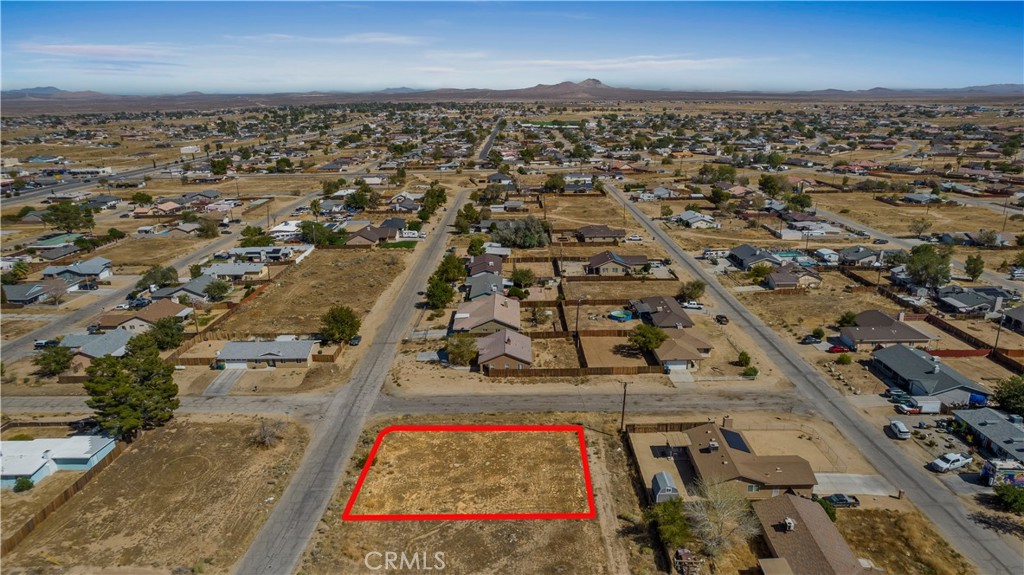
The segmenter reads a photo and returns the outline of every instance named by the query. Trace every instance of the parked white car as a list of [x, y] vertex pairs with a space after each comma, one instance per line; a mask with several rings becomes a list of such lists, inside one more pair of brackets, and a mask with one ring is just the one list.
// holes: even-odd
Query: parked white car
[[930, 465], [932, 469], [938, 472], [946, 472], [960, 468], [970, 464], [973, 459], [971, 455], [966, 453], [947, 453], [933, 461]]
[[695, 301], [687, 301], [681, 304], [683, 308], [688, 309], [697, 309], [695, 310], [703, 309], [703, 305], [699, 302]]
[[638, 242], [643, 241], [643, 238], [639, 235], [633, 234], [635, 235], [630, 235], [627, 239], [627, 241], [631, 241]]

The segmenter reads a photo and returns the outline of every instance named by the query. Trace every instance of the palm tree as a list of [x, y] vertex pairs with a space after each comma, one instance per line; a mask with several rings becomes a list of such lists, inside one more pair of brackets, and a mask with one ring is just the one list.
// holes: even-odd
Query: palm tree
[[313, 231], [314, 236], [313, 240], [314, 246], [316, 243], [316, 231], [318, 227], [318, 219], [320, 211], [321, 203], [319, 199], [313, 199], [310, 203], [310, 208], [314, 216], [314, 220], [315, 224]]

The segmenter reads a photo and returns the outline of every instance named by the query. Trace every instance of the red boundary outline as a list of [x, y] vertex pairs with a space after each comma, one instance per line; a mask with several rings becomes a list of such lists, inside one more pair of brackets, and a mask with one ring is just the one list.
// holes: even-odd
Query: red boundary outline
[[[579, 425], [398, 425], [385, 428], [378, 435], [341, 517], [345, 521], [419, 521], [442, 520], [551, 520], [592, 519], [596, 517], [596, 509], [592, 484], [586, 450], [583, 427]], [[486, 514], [353, 514], [351, 511], [385, 436], [393, 432], [572, 432], [578, 435], [589, 510], [582, 513], [508, 513]]]

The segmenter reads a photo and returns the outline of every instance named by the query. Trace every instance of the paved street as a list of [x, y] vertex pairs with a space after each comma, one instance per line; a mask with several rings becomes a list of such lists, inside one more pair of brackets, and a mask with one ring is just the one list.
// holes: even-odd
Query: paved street
[[795, 349], [749, 311], [661, 229], [644, 216], [636, 206], [613, 187], [608, 186], [611, 196], [624, 205], [668, 252], [674, 260], [687, 268], [691, 275], [707, 284], [708, 295], [716, 300], [735, 325], [747, 332], [757, 345], [771, 356], [782, 372], [814, 406], [822, 418], [833, 423], [854, 446], [858, 448], [884, 477], [897, 488], [904, 489], [907, 495], [959, 551], [971, 559], [983, 573], [1019, 573], [1022, 561], [1021, 555], [992, 532], [972, 522], [962, 504], [954, 498], [939, 480], [911, 463], [876, 426], [859, 416], [839, 393], [833, 389], [814, 367], [801, 358]]
[[[411, 305], [398, 305], [378, 330], [368, 351], [348, 384], [332, 394], [322, 422], [314, 426], [312, 440], [303, 460], [277, 505], [252, 544], [235, 568], [237, 573], [274, 575], [294, 572], [314, 530], [332, 497], [338, 481], [347, 465], [366, 420], [379, 394], [402, 339], [417, 308]], [[417, 295], [439, 262], [445, 249], [446, 228], [451, 225], [469, 191], [463, 189], [450, 204], [423, 252], [418, 258], [395, 300], [399, 302], [414, 302], [419, 300]]]

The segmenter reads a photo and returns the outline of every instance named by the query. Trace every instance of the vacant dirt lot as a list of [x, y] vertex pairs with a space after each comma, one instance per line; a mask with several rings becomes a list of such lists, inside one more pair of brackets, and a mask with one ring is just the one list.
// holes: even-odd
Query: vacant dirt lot
[[[588, 429], [586, 435], [599, 517], [594, 520], [542, 521], [376, 521], [342, 522], [340, 516], [360, 469], [354, 462], [323, 518], [323, 525], [305, 554], [301, 569], [303, 573], [330, 575], [368, 572], [364, 563], [367, 552], [386, 550], [427, 553], [429, 559], [437, 552], [445, 553], [446, 572], [460, 574], [529, 575], [555, 573], [566, 575], [618, 575], [622, 574], [651, 575], [655, 573], [652, 547], [631, 482], [631, 472], [616, 432], [619, 419], [588, 414], [523, 414], [510, 415], [492, 414], [460, 417], [457, 423], [582, 424]], [[353, 461], [361, 464], [378, 430], [390, 424], [452, 424], [452, 416], [431, 416], [377, 422], [365, 431]]]
[[25, 522], [62, 492], [69, 487], [83, 475], [84, 471], [59, 471], [47, 477], [31, 490], [20, 493], [5, 490], [0, 501], [0, 512], [2, 519], [0, 526], [7, 533], [20, 528]]
[[567, 305], [575, 306], [575, 302], [578, 298], [593, 299], [633, 299], [654, 296], [674, 297], [678, 292], [683, 282], [679, 281], [659, 281], [589, 281], [563, 282], [563, 288]]
[[[951, 231], [977, 231], [981, 229], [1002, 229], [1003, 215], [995, 211], [980, 207], [967, 206], [932, 208], [901, 206], [895, 206], [873, 199], [873, 193], [848, 193], [846, 194], [819, 194], [814, 197], [815, 204], [828, 211], [838, 213], [843, 209], [851, 210], [845, 216], [884, 232], [896, 235], [911, 235], [908, 227], [911, 221], [922, 218], [932, 222], [931, 230], [936, 232]], [[1009, 221], [1005, 230], [1012, 235], [1024, 232], [1024, 223]]]
[[[127, 238], [108, 248], [97, 250], [96, 255], [111, 260], [114, 266], [140, 266], [167, 265], [173, 260], [185, 255], [199, 250], [211, 241], [195, 238]], [[180, 273], [187, 270], [179, 270]]]
[[582, 337], [581, 341], [587, 362], [587, 367], [647, 366], [647, 362], [643, 355], [635, 350], [626, 337]]
[[345, 305], [350, 307], [361, 317], [365, 316], [376, 302], [378, 297], [405, 268], [405, 254], [398, 254], [385, 250], [315, 250], [301, 264], [290, 266], [269, 289], [230, 318], [218, 328], [226, 332], [243, 333], [315, 333], [320, 329], [320, 318], [332, 305]]
[[[578, 435], [570, 432], [499, 432], [395, 431], [385, 435], [352, 509], [353, 514], [573, 513], [586, 513], [589, 509]], [[532, 465], [521, 465], [527, 457]]]
[[234, 417], [222, 420], [179, 419], [164, 428], [149, 432], [35, 531], [5, 559], [5, 570], [13, 573], [31, 569], [65, 570], [77, 566], [90, 571], [115, 567], [165, 571], [183, 566], [197, 571], [226, 572], [246, 548], [280, 496], [307, 443], [307, 431], [292, 423], [283, 428], [282, 439], [275, 447], [264, 449], [249, 444], [249, 437], [258, 423], [254, 417]]
[[2, 332], [2, 339], [5, 340], [18, 338], [49, 323], [48, 321], [7, 320], [5, 317], [0, 324], [0, 332]]
[[631, 233], [641, 233], [641, 229], [635, 220], [626, 215], [621, 205], [613, 199], [606, 197], [575, 197], [569, 195], [549, 196], [545, 197], [546, 215], [556, 229], [573, 229], [592, 224], [604, 224], [615, 227], [626, 229], [627, 235]]
[[844, 509], [838, 511], [836, 525], [857, 556], [868, 558], [890, 573], [950, 575], [969, 575], [977, 572], [973, 565], [951, 547], [934, 529], [930, 523], [916, 511], [901, 512], [883, 509]]
[[576, 368], [580, 366], [575, 348], [572, 339], [533, 339], [532, 344], [533, 350], [534, 368]]

